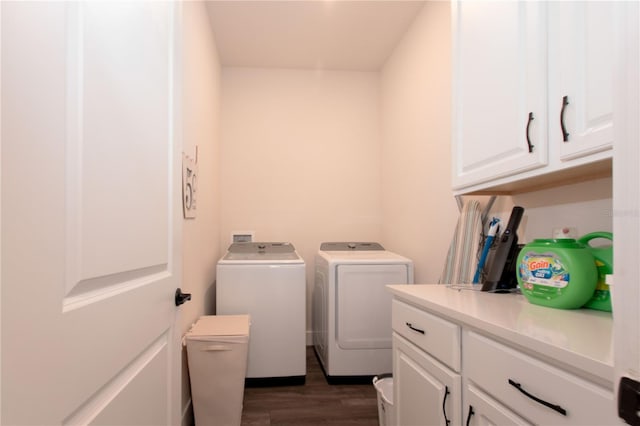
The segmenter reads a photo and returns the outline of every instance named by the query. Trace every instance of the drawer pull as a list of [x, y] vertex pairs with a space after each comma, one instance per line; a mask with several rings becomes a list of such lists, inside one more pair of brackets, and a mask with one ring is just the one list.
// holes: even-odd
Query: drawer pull
[[569, 141], [569, 133], [567, 132], [564, 120], [566, 106], [569, 105], [568, 96], [563, 96], [562, 103], [562, 105], [560, 115], [560, 121], [561, 129], [563, 137], [563, 142], [565, 142]]
[[471, 419], [471, 418], [475, 413], [472, 406], [470, 405], [469, 404], [469, 409], [467, 418], [466, 422], [466, 426], [469, 426]]
[[421, 329], [417, 328], [414, 327], [411, 323], [407, 322], [405, 323], [407, 327], [414, 331], [424, 335], [425, 333], [425, 331]]
[[443, 413], [445, 421], [445, 425], [448, 426], [449, 426], [450, 422], [450, 421], [447, 416], [446, 409], [446, 404], [447, 398], [450, 393], [448, 386], [445, 386], [445, 392], [442, 405]]
[[533, 112], [529, 112], [527, 124], [526, 129], [526, 137], [528, 148], [528, 152], [532, 154], [534, 146], [531, 142], [530, 137], [530, 127], [531, 123], [534, 119]]
[[543, 405], [554, 410], [555, 411], [565, 416], [568, 414], [565, 409], [558, 405], [553, 404], [543, 400], [531, 394], [524, 390], [520, 384], [516, 382], [509, 378], [508, 383], [513, 386], [526, 396]]

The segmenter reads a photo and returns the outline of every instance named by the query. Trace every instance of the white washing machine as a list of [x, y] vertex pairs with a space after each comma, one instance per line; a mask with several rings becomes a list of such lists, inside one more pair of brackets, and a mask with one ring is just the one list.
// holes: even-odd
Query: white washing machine
[[409, 259], [386, 250], [378, 243], [345, 243], [323, 243], [315, 257], [315, 277], [312, 306], [314, 348], [329, 381], [377, 375], [392, 372], [392, 358], [391, 295], [386, 289], [386, 284], [413, 284], [413, 262]]
[[288, 384], [304, 383], [306, 371], [306, 284], [304, 260], [299, 256], [292, 244], [276, 242], [244, 242], [232, 244], [225, 255], [218, 261], [217, 268], [216, 299], [216, 313], [220, 315], [249, 314], [251, 319], [251, 331], [246, 379], [249, 386], [253, 382], [274, 381], [283, 381]]

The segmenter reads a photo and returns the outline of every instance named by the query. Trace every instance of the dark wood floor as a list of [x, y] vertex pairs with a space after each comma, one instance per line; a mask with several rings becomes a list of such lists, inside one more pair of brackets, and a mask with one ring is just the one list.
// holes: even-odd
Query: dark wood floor
[[375, 389], [371, 383], [363, 384], [348, 384], [332, 385], [328, 384], [312, 348], [307, 346], [307, 372], [305, 385], [295, 386], [257, 387], [245, 387], [242, 421], [242, 426], [285, 425], [308, 426], [317, 425], [378, 425], [377, 396]]

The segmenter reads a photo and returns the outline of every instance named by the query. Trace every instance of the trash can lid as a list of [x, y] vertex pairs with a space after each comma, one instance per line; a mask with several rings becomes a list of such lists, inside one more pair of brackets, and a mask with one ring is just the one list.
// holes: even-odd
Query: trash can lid
[[210, 316], [201, 316], [198, 320], [191, 328], [185, 337], [224, 336], [249, 336], [250, 319], [249, 315], [212, 315]]

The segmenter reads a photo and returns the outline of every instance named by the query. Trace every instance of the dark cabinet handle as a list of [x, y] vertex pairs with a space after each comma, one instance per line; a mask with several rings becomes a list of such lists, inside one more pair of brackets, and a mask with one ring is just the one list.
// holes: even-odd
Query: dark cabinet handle
[[414, 327], [411, 323], [407, 322], [405, 323], [407, 327], [414, 331], [424, 335], [425, 333], [425, 331]]
[[531, 123], [534, 119], [533, 113], [529, 112], [527, 124], [526, 129], [526, 137], [528, 148], [529, 153], [533, 152], [534, 144], [533, 146], [530, 140], [530, 136], [529, 132]]
[[567, 415], [566, 410], [559, 405], [556, 405], [543, 400], [531, 394], [524, 390], [520, 384], [516, 382], [509, 378], [508, 383], [513, 386], [526, 396], [543, 405], [554, 410], [555, 411], [565, 416]]
[[618, 393], [617, 410], [618, 416], [624, 420], [627, 424], [634, 425], [640, 424], [640, 382], [637, 381], [629, 377], [622, 377], [619, 382], [618, 387]]
[[446, 405], [447, 398], [450, 393], [448, 386], [445, 386], [445, 392], [442, 405], [443, 414], [445, 421], [445, 425], [448, 426], [450, 423], [450, 421], [447, 416], [445, 403]]
[[475, 414], [472, 406], [470, 405], [469, 404], [469, 409], [467, 418], [466, 422], [466, 426], [469, 426], [471, 419], [471, 417]]
[[566, 127], [564, 121], [565, 107], [569, 104], [568, 97], [569, 96], [563, 96], [562, 103], [562, 105], [560, 113], [560, 121], [561, 129], [563, 136], [563, 142], [568, 142], [569, 140], [569, 134], [566, 129]]
[[189, 293], [182, 293], [181, 289], [177, 287], [175, 294], [175, 306], [179, 306], [190, 300], [191, 300], [191, 294]]

